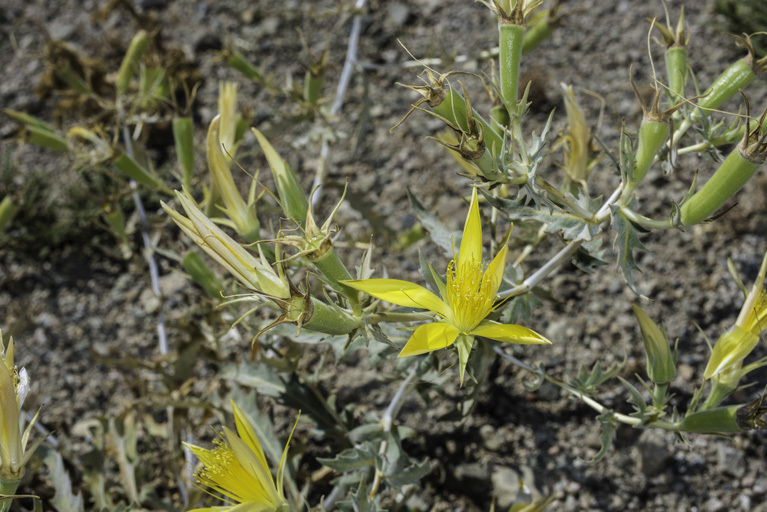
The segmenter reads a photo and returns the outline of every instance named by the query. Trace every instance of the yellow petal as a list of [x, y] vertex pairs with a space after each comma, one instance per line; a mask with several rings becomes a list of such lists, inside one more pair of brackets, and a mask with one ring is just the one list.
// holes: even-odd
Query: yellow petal
[[232, 480], [226, 482], [229, 490], [238, 490], [240, 495], [243, 499], [243, 503], [248, 502], [279, 505], [281, 501], [276, 489], [268, 466], [262, 466], [255, 453], [250, 450], [247, 444], [230, 430], [223, 426], [225, 438], [241, 467], [248, 473], [248, 477], [236, 482]]
[[482, 232], [478, 205], [477, 190], [473, 189], [470, 207], [465, 224], [459, 252], [458, 267], [461, 268], [467, 263], [475, 262], [476, 263], [482, 261]]
[[722, 335], [716, 342], [704, 373], [704, 379], [709, 379], [724, 370], [741, 361], [755, 348], [759, 341], [759, 336], [736, 325]]
[[491, 285], [488, 290], [488, 294], [493, 297], [495, 297], [502, 282], [504, 272], [505, 268], [508, 249], [506, 245], [503, 247], [489, 265], [485, 273], [486, 278], [491, 280]]
[[502, 324], [488, 321], [481, 324], [472, 330], [471, 334], [475, 336], [482, 336], [499, 341], [520, 344], [551, 344], [549, 340], [537, 333], [523, 326], [512, 324]]
[[453, 344], [460, 333], [457, 328], [450, 324], [439, 322], [421, 325], [417, 328], [401, 352], [398, 357], [407, 357], [422, 354], [447, 347]]
[[449, 306], [436, 295], [427, 289], [417, 284], [402, 280], [388, 279], [369, 279], [365, 280], [346, 280], [341, 283], [379, 299], [402, 306], [429, 310], [443, 317], [447, 316], [450, 311]]
[[230, 401], [234, 415], [236, 428], [238, 436], [242, 439], [257, 456], [261, 466], [269, 468], [261, 444], [247, 416], [232, 399]]

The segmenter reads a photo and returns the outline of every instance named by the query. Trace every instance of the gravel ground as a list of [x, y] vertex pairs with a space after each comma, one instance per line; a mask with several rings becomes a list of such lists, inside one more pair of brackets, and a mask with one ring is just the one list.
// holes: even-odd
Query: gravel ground
[[[79, 210], [72, 194], [86, 179], [63, 158], [28, 145], [19, 150], [9, 141], [4, 147], [19, 169], [10, 181], [17, 188], [43, 175], [53, 207], [29, 214], [0, 239], [0, 327], [16, 339], [18, 364], [27, 368], [34, 382], [28, 410], [44, 405], [40, 423], [51, 429], [67, 458], [82, 455], [91, 448], [87, 428], [92, 418], [134, 410], [160, 418], [165, 404], [151, 399], [161, 386], [155, 325], [161, 307], [174, 349], [191, 346], [200, 325], [215, 325], [217, 313], [175, 269], [176, 263], [161, 257], [162, 307], [153, 295], [137, 236], [131, 259], [113, 258], [114, 242], [100, 230], [94, 216]], [[493, 498], [504, 508], [514, 494], [515, 474], [525, 474], [538, 490], [555, 498], [550, 510], [767, 511], [767, 439], [762, 431], [726, 439], [694, 436], [687, 445], [662, 432], [618, 428], [611, 453], [597, 465], [588, 462], [600, 449], [600, 431], [595, 412], [546, 385], [531, 393], [524, 386], [526, 375], [504, 362], [498, 362], [472, 416], [460, 423], [436, 421], [464, 392], [453, 383], [447, 386], [446, 397], [427, 406], [415, 397], [403, 408], [402, 421], [420, 434], [405, 447], [414, 458], [433, 461], [421, 494], [410, 502], [414, 510], [487, 511]], [[479, 3], [455, 0], [370, 1], [359, 44], [360, 69], [354, 75], [337, 125], [339, 136], [331, 151], [329, 185], [320, 206], [320, 219], [333, 207], [347, 178], [350, 198], [337, 217], [346, 241], [367, 242], [372, 233], [381, 249], [375, 256], [377, 267], [417, 280], [417, 249], [439, 262], [440, 252], [427, 241], [400, 251], [385, 247], [417, 221], [405, 193], [408, 188], [452, 229], [460, 228], [464, 209], [455, 210], [456, 196], [465, 192], [465, 182], [439, 144], [425, 140], [440, 124], [419, 112], [390, 135], [415, 98], [395, 82], [416, 83], [417, 74], [402, 46], [420, 58], [443, 59], [437, 70], [487, 71], [474, 57], [493, 46], [496, 36], [493, 20]], [[308, 124], [291, 121], [291, 105], [238, 76], [223, 64], [216, 51], [231, 43], [280, 80], [302, 80], [301, 49], [295, 30], [300, 26], [317, 52], [330, 47], [330, 77], [322, 94], [332, 98], [345, 53], [350, 24], [339, 25], [336, 1], [144, 1], [137, 4], [158, 17], [167, 46], [180, 48], [204, 79], [196, 95], [194, 114], [199, 126], [206, 126], [215, 113], [218, 80], [239, 80], [241, 106], [310, 187], [320, 147]], [[654, 301], [642, 306], [652, 318], [664, 322], [670, 337], [679, 339], [679, 375], [672, 385], [672, 405], [685, 405], [700, 379], [709, 353], [700, 330], [713, 340], [735, 321], [742, 299], [727, 271], [726, 258], [732, 258], [750, 283], [767, 248], [767, 177], [762, 170], [738, 196], [738, 206], [718, 222], [680, 232], [657, 232], [644, 236], [637, 287]], [[567, 83], [605, 99], [601, 138], [614, 147], [622, 120], [631, 131], [642, 118], [628, 80], [630, 64], [638, 82], [648, 84], [647, 18], [663, 15], [659, 2], [576, 0], [564, 2], [565, 24], [523, 61], [523, 70], [533, 76], [536, 99], [529, 127], [539, 132], [552, 107], [558, 110], [551, 137], [565, 126], [559, 83]], [[553, 297], [534, 313], [531, 325], [555, 342], [551, 348], [514, 348], [516, 357], [544, 364], [553, 375], [565, 378], [598, 361], [605, 367], [627, 358], [622, 377], [643, 374], [642, 346], [630, 305], [638, 301], [612, 263], [589, 276], [568, 265], [544, 283]], [[90, 18], [101, 2], [9, 0], [1, 9], [0, 104], [54, 122], [57, 96], [40, 97], [35, 90], [47, 68], [42, 54], [48, 38], [60, 39], [86, 55], [117, 63], [137, 25], [120, 8], [98, 24]], [[687, 2], [685, 16], [693, 30], [689, 53], [699, 83], [707, 84], [741, 54], [732, 37], [718, 31], [708, 2]], [[337, 392], [341, 405], [364, 399], [366, 408], [382, 411], [395, 391], [359, 356], [342, 363], [340, 372], [327, 365], [329, 391]], [[690, 158], [671, 178], [652, 174], [640, 195], [642, 213], [659, 216], [685, 193], [696, 169], [703, 180], [715, 170], [712, 161]], [[210, 392], [211, 367], [201, 357], [174, 378], [197, 377], [185, 397], [198, 399]], [[220, 341], [217, 356], [233, 361], [246, 351], [249, 333], [233, 331]], [[591, 189], [608, 194], [619, 181], [606, 164], [595, 170]], [[603, 402], [621, 412], [631, 412], [618, 383], [603, 388]], [[179, 500], [173, 482], [165, 473], [148, 477], [160, 497]], [[531, 272], [562, 247], [554, 238], [527, 260]], [[163, 247], [180, 248], [174, 228], [159, 221], [153, 229]], [[42, 475], [29, 480], [24, 490], [50, 498], [51, 489]], [[757, 385], [734, 396], [740, 403], [754, 399], [767, 376], [763, 371], [752, 377]], [[160, 448], [147, 456], [170, 469], [184, 466]], [[266, 166], [259, 153], [249, 150], [241, 162], [247, 170]], [[590, 121], [598, 117], [600, 101], [581, 94]], [[766, 89], [762, 79], [747, 92], [759, 109]], [[16, 124], [2, 116], [0, 136], [10, 139]], [[467, 79], [465, 83], [483, 109], [478, 82]], [[659, 67], [663, 57], [655, 44], [651, 53]], [[65, 128], [73, 119], [66, 112], [59, 117]], [[669, 11], [677, 14], [681, 3], [670, 0]], [[450, 64], [457, 56], [469, 56], [466, 62]], [[157, 158], [169, 158], [158, 143]], [[215, 351], [207, 341], [201, 351]]]

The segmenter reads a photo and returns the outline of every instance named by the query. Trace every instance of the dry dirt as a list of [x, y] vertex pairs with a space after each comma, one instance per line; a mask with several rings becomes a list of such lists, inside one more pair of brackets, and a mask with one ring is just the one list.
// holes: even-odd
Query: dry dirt
[[[423, 480], [423, 493], [411, 502], [412, 510], [487, 511], [494, 493], [502, 504], [513, 486], [511, 470], [533, 474], [536, 488], [555, 497], [550, 510], [637, 511], [764, 511], [767, 498], [767, 437], [760, 431], [725, 439], [693, 436], [688, 446], [661, 432], [619, 428], [611, 453], [600, 464], [588, 464], [601, 445], [595, 412], [547, 386], [530, 393], [524, 388], [525, 374], [505, 363], [498, 363], [473, 416], [459, 424], [435, 421], [448, 405], [425, 406], [417, 397], [407, 403], [401, 419], [420, 434], [407, 447], [415, 459], [430, 458], [434, 470]], [[150, 399], [161, 386], [157, 371], [97, 359], [96, 355], [157, 361], [156, 318], [160, 307], [152, 294], [137, 235], [132, 260], [120, 261], [101, 249], [113, 243], [91, 215], [79, 214], [67, 194], [82, 179], [61, 156], [7, 142], [3, 147], [19, 165], [14, 187], [41, 174], [54, 192], [55, 210], [42, 220], [67, 231], [55, 233], [17, 223], [0, 240], [0, 327], [16, 339], [18, 364], [26, 367], [34, 382], [28, 410], [43, 406], [40, 423], [51, 430], [65, 454], [83, 454], [90, 448], [81, 424], [93, 416], [116, 414], [134, 406], [162, 420], [164, 408]], [[331, 155], [330, 185], [320, 207], [320, 219], [333, 207], [347, 178], [351, 200], [337, 218], [346, 240], [367, 242], [372, 234], [381, 247], [417, 222], [405, 194], [408, 188], [453, 229], [459, 228], [464, 209], [454, 207], [466, 184], [438, 143], [424, 140], [440, 123], [419, 112], [392, 134], [388, 132], [414, 102], [414, 95], [394, 82], [416, 83], [418, 73], [399, 42], [420, 58], [443, 58], [437, 70], [487, 71], [474, 57], [493, 46], [497, 36], [492, 19], [482, 5], [466, 0], [371, 1], [363, 20], [358, 67], [347, 93]], [[343, 62], [350, 24], [338, 24], [337, 1], [143, 1], [137, 5], [158, 15], [167, 44], [182, 48], [204, 77], [195, 102], [197, 126], [206, 127], [215, 111], [218, 80], [238, 80], [242, 106], [309, 187], [320, 149], [305, 123], [289, 122], [290, 104], [247, 82], [223, 64], [215, 51], [231, 43], [279, 80], [303, 80], [302, 52], [295, 30], [301, 27], [318, 53], [329, 44], [331, 69], [323, 94], [332, 99]], [[701, 377], [709, 351], [700, 330], [713, 340], [735, 320], [742, 297], [726, 271], [726, 258], [732, 258], [750, 283], [767, 248], [767, 177], [762, 170], [738, 196], [739, 205], [718, 222], [680, 232], [655, 232], [642, 238], [649, 251], [640, 257], [639, 289], [655, 301], [642, 306], [652, 318], [665, 322], [670, 337], [679, 339], [679, 375], [673, 384], [672, 404], [684, 406]], [[565, 126], [559, 83], [567, 83], [604, 97], [603, 140], [614, 147], [622, 119], [631, 131], [642, 117], [628, 81], [630, 64], [638, 81], [648, 83], [647, 18], [663, 15], [659, 2], [576, 0], [563, 3], [569, 15], [552, 37], [523, 60], [523, 69], [534, 74], [537, 97], [528, 128], [538, 131], [552, 107], [558, 110], [551, 138]], [[514, 349], [516, 357], [544, 364], [552, 374], [565, 378], [598, 361], [606, 367], [627, 357], [624, 378], [643, 373], [641, 340], [630, 309], [636, 299], [613, 264], [615, 256], [608, 250], [608, 265], [589, 276], [568, 265], [544, 283], [554, 298], [534, 313], [532, 324], [556, 343], [549, 349]], [[46, 68], [41, 55], [48, 37], [64, 40], [84, 55], [97, 56], [115, 65], [137, 25], [120, 9], [98, 25], [89, 18], [101, 2], [9, 0], [0, 9], [0, 104], [53, 121], [54, 98], [40, 99], [33, 90]], [[687, 2], [685, 15], [692, 29], [690, 56], [698, 81], [704, 85], [743, 54], [732, 37], [718, 31], [707, 2]], [[173, 348], [185, 346], [193, 336], [189, 326], [213, 314], [195, 287], [173, 272], [177, 263], [161, 257], [164, 314]], [[327, 385], [346, 403], [358, 401], [357, 391], [368, 393], [366, 407], [382, 411], [396, 388], [368, 370], [362, 357], [356, 367], [347, 362]], [[705, 179], [713, 170], [712, 162], [691, 158], [670, 178], [654, 174], [640, 194], [642, 212], [658, 216], [685, 192], [697, 168]], [[417, 248], [437, 262], [442, 256], [426, 241], [400, 252], [380, 250], [375, 266], [417, 281]], [[248, 333], [222, 339], [220, 357], [233, 361], [247, 352]], [[631, 412], [618, 383], [603, 389], [603, 403], [622, 412]], [[605, 164], [596, 170], [591, 189], [608, 193], [619, 180]], [[528, 261], [531, 272], [562, 246], [554, 239]], [[178, 376], [210, 377], [212, 366], [201, 357]], [[755, 399], [767, 378], [762, 371], [751, 378], [757, 385], [736, 395], [740, 403]], [[168, 223], [154, 227], [160, 246], [180, 243]], [[32, 478], [19, 490], [51, 497], [45, 478]], [[173, 482], [153, 474], [160, 497], [178, 499]], [[259, 153], [250, 150], [241, 161], [248, 170], [266, 166]], [[753, 103], [764, 109], [764, 80], [748, 91]], [[596, 122], [600, 101], [581, 95], [592, 121]], [[6, 117], [0, 118], [0, 136], [10, 139], [16, 126]], [[182, 461], [169, 462], [159, 447], [156, 460], [183, 468]], [[445, 401], [458, 399], [463, 391], [450, 386]], [[476, 98], [482, 93], [477, 81], [465, 80]], [[197, 386], [188, 396], [196, 398], [211, 390]], [[149, 197], [150, 214], [157, 214], [157, 199]], [[469, 56], [468, 62], [450, 64], [457, 56]], [[677, 13], [681, 3], [672, 0], [669, 11]], [[302, 466], [316, 468], [317, 463], [303, 459]], [[663, 57], [655, 46], [656, 67]]]

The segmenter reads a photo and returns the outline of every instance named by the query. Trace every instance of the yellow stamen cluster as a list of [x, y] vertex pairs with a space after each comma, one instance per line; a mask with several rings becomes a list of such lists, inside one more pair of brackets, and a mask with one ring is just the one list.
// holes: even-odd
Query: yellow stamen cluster
[[491, 281], [493, 276], [484, 272], [484, 262], [471, 260], [458, 265], [454, 259], [448, 266], [446, 278], [447, 299], [453, 316], [451, 322], [460, 330], [461, 334], [468, 334], [493, 310], [493, 295], [496, 288]]

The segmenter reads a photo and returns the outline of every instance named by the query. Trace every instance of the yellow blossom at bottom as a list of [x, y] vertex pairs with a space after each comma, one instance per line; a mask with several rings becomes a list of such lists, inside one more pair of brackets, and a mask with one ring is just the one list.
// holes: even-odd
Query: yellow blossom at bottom
[[212, 507], [196, 509], [191, 512], [212, 511], [251, 512], [288, 512], [290, 508], [282, 492], [286, 457], [289, 441], [284, 450], [278, 467], [276, 484], [272, 476], [259, 440], [254, 429], [241, 409], [232, 401], [237, 433], [225, 427], [220, 439], [215, 442], [216, 447], [211, 450], [188, 444], [187, 445], [203, 464], [204, 468], [194, 473], [199, 485], [206, 486], [222, 495], [229, 506]]

